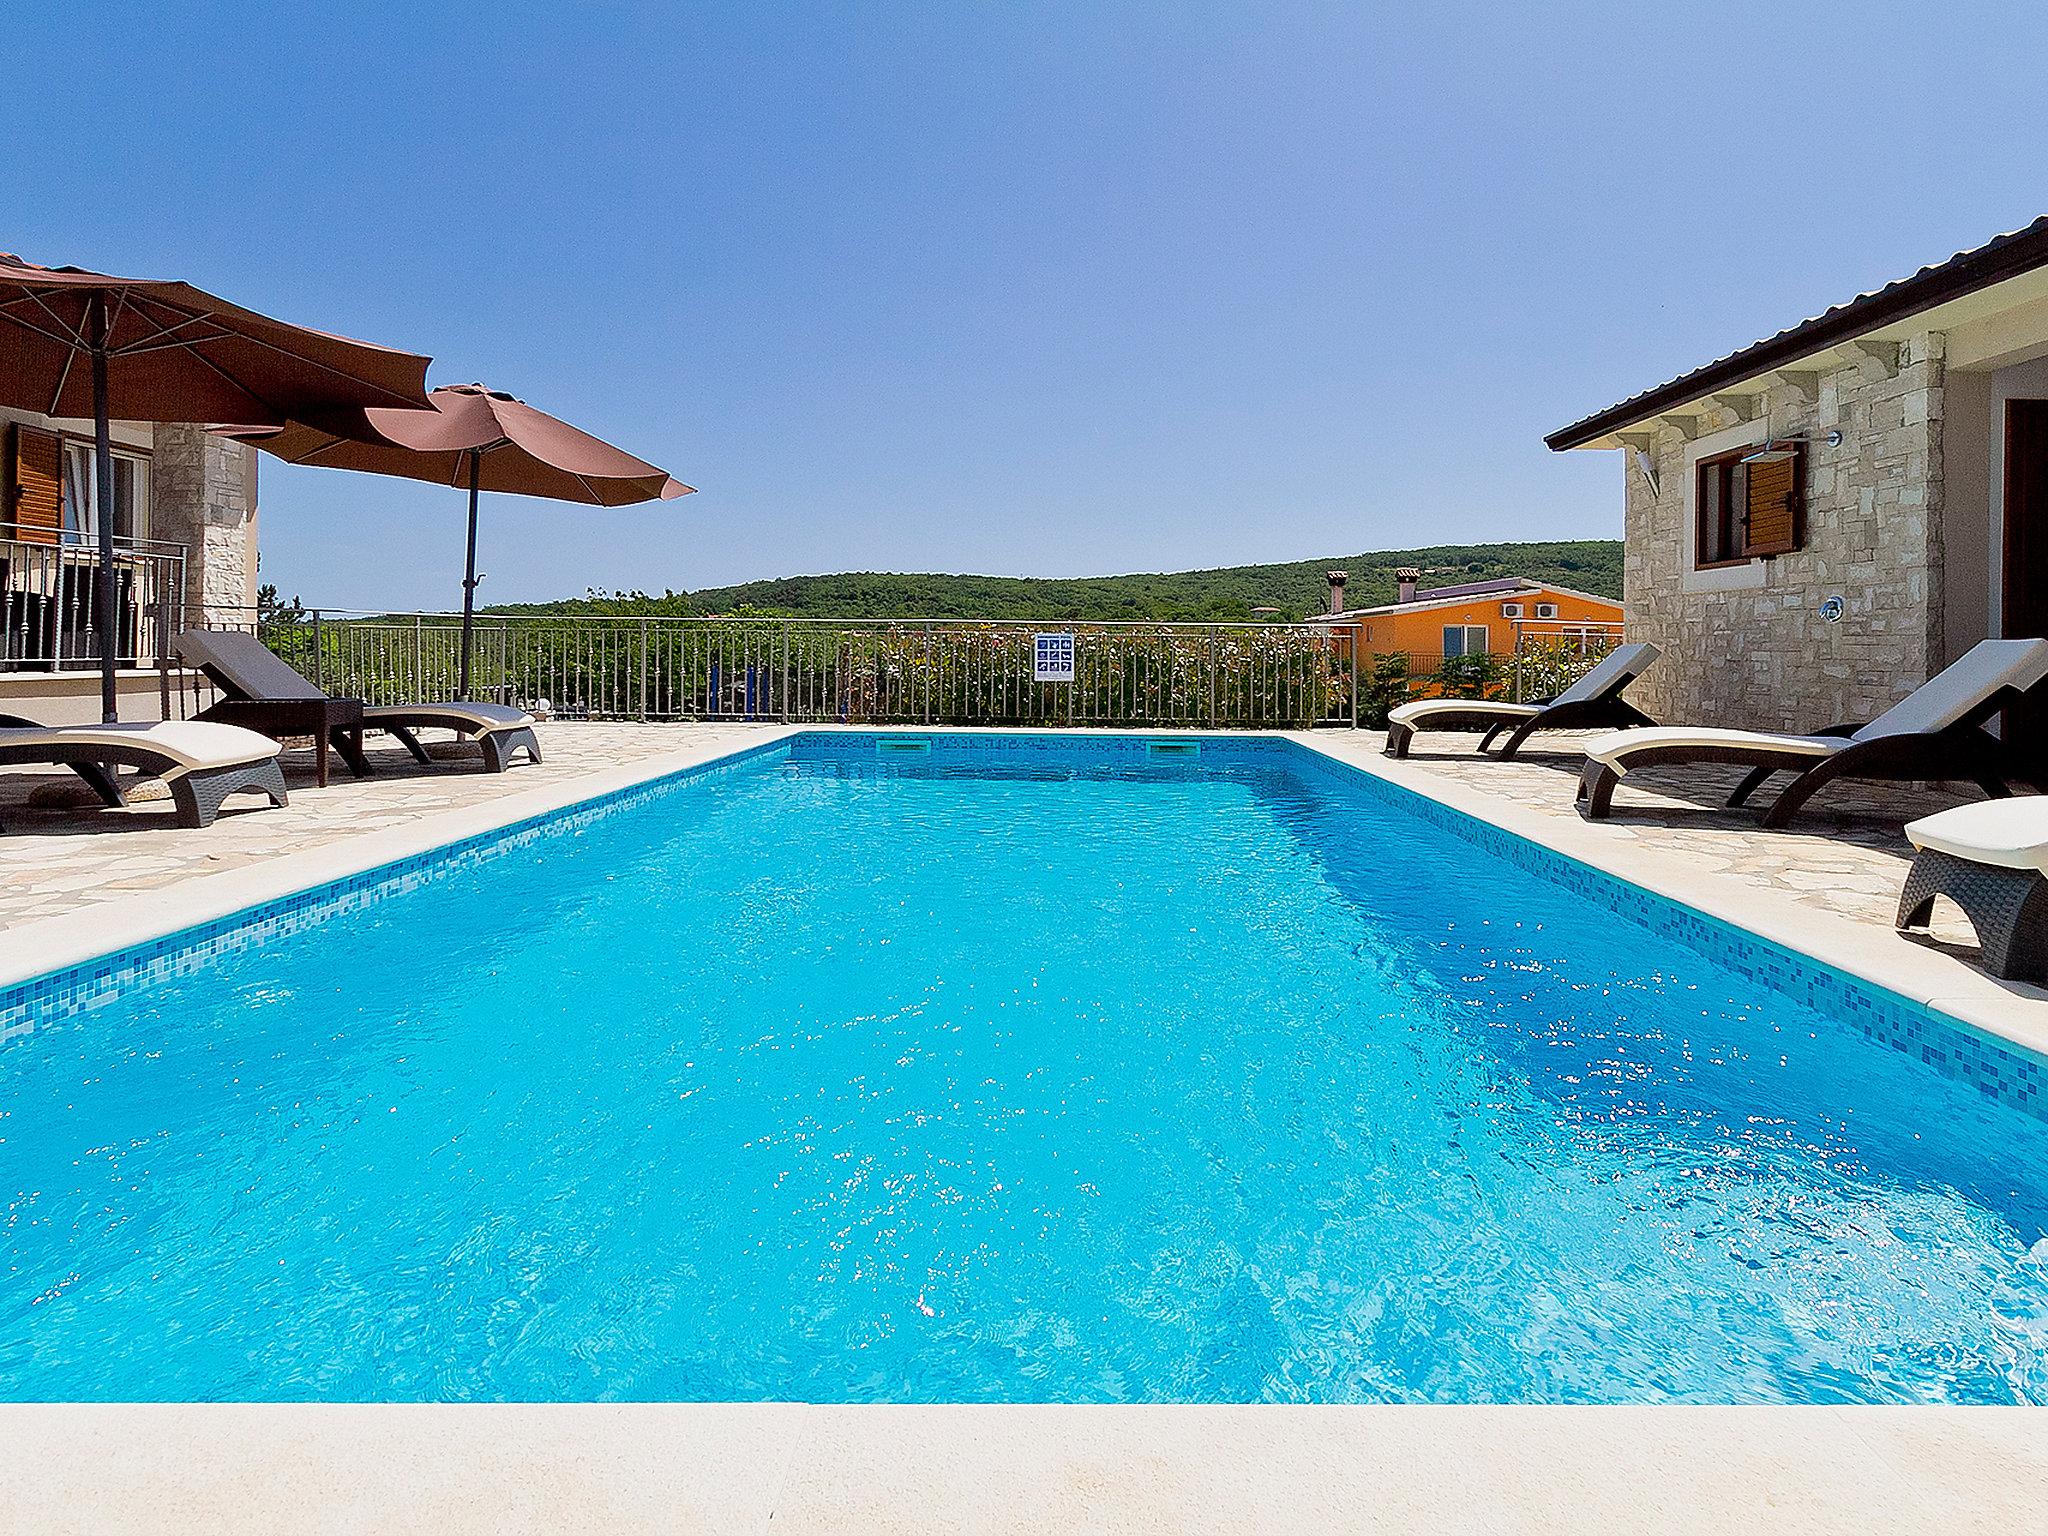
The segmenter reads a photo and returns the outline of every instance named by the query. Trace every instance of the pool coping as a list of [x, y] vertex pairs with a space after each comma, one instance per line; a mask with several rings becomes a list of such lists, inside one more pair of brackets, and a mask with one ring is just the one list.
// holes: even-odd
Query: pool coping
[[108, 1533], [243, 1529], [466, 1532], [1176, 1531], [1659, 1532], [2016, 1532], [2048, 1524], [2048, 1443], [2039, 1409], [1797, 1407], [1735, 1408], [1152, 1406], [847, 1407], [735, 1403], [687, 1405], [31, 1405], [0, 1409], [0, 1529]]

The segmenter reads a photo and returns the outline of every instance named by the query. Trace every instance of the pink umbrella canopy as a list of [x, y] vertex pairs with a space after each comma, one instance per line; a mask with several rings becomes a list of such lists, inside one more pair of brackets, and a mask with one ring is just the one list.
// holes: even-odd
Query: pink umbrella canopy
[[428, 358], [300, 327], [242, 308], [181, 281], [121, 277], [74, 267], [45, 267], [0, 253], [0, 403], [59, 417], [88, 418], [94, 422], [99, 556], [95, 603], [100, 618], [103, 717], [117, 719], [115, 587], [110, 422], [115, 418], [148, 422], [233, 420], [276, 424], [328, 412], [423, 406]]
[[217, 429], [291, 462], [410, 478], [469, 489], [469, 512], [460, 675], [461, 692], [469, 693], [474, 609], [478, 493], [487, 490], [611, 507], [676, 498], [694, 491], [663, 470], [503, 392], [474, 384], [438, 387], [427, 395], [431, 410], [368, 408], [344, 418], [325, 416], [326, 426], [296, 420], [279, 429], [232, 427]]

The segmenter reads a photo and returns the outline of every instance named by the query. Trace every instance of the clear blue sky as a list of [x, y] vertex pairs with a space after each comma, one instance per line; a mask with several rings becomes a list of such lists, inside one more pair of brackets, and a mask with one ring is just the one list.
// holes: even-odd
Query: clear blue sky
[[[1304, 558], [1422, 542], [1619, 535], [1620, 470], [1611, 455], [1549, 455], [1543, 432], [1849, 295], [2048, 211], [2040, 80], [2048, 17], [2026, 5], [1408, 6], [1141, 4], [413, 4], [292, 7], [103, 4], [8, 33], [7, 246], [32, 259], [186, 278], [284, 318], [432, 353], [437, 384], [482, 379], [587, 426], [703, 488], [677, 504], [605, 512], [493, 497], [485, 515], [487, 601], [855, 568], [1075, 574]], [[460, 498], [431, 487], [264, 463], [263, 573], [311, 602], [447, 606], [459, 598]]]

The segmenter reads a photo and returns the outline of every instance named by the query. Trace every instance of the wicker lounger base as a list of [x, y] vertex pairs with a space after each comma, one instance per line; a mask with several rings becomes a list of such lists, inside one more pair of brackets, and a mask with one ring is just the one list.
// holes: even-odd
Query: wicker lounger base
[[2048, 879], [2037, 871], [1981, 864], [1934, 850], [1920, 850], [1908, 874], [1894, 925], [1901, 931], [1927, 927], [1936, 895], [1948, 895], [1968, 918], [1977, 935], [1987, 971], [2000, 978], [2048, 983]]
[[397, 738], [419, 764], [428, 765], [433, 760], [415, 734], [419, 729], [446, 728], [475, 741], [482, 750], [485, 772], [502, 773], [511, 765], [512, 753], [523, 750], [535, 765], [543, 761], [536, 734], [531, 725], [503, 727], [479, 730], [472, 716], [429, 710], [408, 710], [394, 717], [366, 716], [365, 730], [381, 730]]
[[202, 828], [211, 824], [228, 796], [247, 789], [265, 794], [272, 806], [282, 808], [289, 803], [280, 761], [275, 757], [256, 762], [215, 769], [194, 769], [168, 782], [181, 827]]
[[[275, 808], [288, 805], [288, 794], [277, 757], [219, 767], [193, 769], [167, 780], [180, 827], [199, 829], [211, 825], [228, 796], [247, 789], [264, 793]], [[141, 744], [109, 741], [106, 745], [0, 748], [0, 762], [70, 767], [106, 806], [118, 808], [128, 803], [113, 767], [130, 766], [154, 777], [174, 767], [173, 761]]]

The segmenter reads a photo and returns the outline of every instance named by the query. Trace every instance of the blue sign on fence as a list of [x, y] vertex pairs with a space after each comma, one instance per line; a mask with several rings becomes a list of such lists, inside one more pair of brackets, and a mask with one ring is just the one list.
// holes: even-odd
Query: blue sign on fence
[[1034, 636], [1034, 682], [1073, 682], [1075, 678], [1075, 639], [1073, 633], [1041, 633]]

